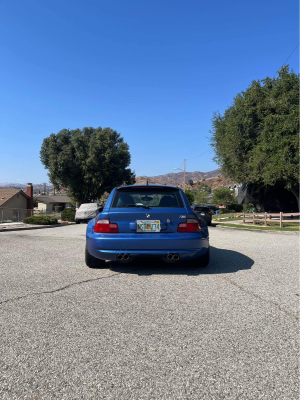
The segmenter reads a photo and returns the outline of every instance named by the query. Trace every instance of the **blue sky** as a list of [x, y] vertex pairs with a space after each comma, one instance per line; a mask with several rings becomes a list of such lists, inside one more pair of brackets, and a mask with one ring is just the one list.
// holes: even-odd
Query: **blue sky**
[[[112, 0], [108, 2], [100, 0], [47, 0], [5, 0], [0, 5], [1, 86], [0, 101], [0, 182], [48, 182], [47, 173], [39, 159], [39, 152], [44, 138], [64, 128], [109, 127], [118, 131], [129, 145], [131, 154], [131, 167], [137, 174], [150, 176], [174, 172], [175, 167], [182, 168], [185, 157], [187, 170], [206, 172], [217, 168], [209, 142], [209, 133], [213, 111], [223, 112], [232, 102], [235, 95], [248, 87], [252, 80], [273, 76], [298, 44], [298, 3], [293, 0], [238, 1], [160, 0]], [[290, 68], [299, 72], [298, 49], [289, 60]]]

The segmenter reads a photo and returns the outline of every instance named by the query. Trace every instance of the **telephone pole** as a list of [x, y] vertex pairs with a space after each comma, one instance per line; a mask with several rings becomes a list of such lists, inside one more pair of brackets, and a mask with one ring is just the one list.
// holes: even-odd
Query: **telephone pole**
[[186, 159], [184, 159], [184, 185], [183, 189], [185, 193], [185, 178], [186, 164]]
[[174, 168], [174, 170], [179, 170], [183, 171], [184, 181], [183, 184], [183, 190], [185, 193], [185, 180], [186, 164], [186, 159], [184, 159], [184, 168], [183, 170], [180, 168]]

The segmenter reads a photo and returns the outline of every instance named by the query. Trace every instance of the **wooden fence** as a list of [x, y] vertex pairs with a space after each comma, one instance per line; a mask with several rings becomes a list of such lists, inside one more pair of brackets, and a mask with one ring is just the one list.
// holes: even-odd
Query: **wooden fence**
[[[299, 222], [299, 219], [300, 213], [281, 213], [283, 212], [277, 213], [260, 213], [255, 212], [251, 213], [243, 213], [243, 223], [247, 222], [248, 223], [253, 223], [254, 226], [256, 221], [264, 222], [264, 226], [267, 226], [267, 222], [273, 220], [273, 222], [279, 222], [280, 226], [280, 228], [283, 228], [283, 223], [286, 222]], [[294, 219], [295, 217], [296, 221]]]

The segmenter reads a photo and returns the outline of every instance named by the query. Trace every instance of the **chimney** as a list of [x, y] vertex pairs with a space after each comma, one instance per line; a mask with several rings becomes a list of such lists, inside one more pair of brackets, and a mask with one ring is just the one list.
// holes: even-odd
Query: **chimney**
[[28, 197], [29, 195], [29, 199], [27, 201], [27, 209], [31, 209], [32, 211], [33, 207], [33, 188], [32, 183], [28, 183], [27, 186], [26, 193]]

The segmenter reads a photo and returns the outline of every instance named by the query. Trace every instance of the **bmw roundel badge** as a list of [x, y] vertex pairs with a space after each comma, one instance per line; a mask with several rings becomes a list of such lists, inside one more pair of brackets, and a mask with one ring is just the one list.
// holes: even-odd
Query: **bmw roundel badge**
[[147, 220], [148, 219], [152, 216], [151, 215], [147, 213], [146, 216]]

